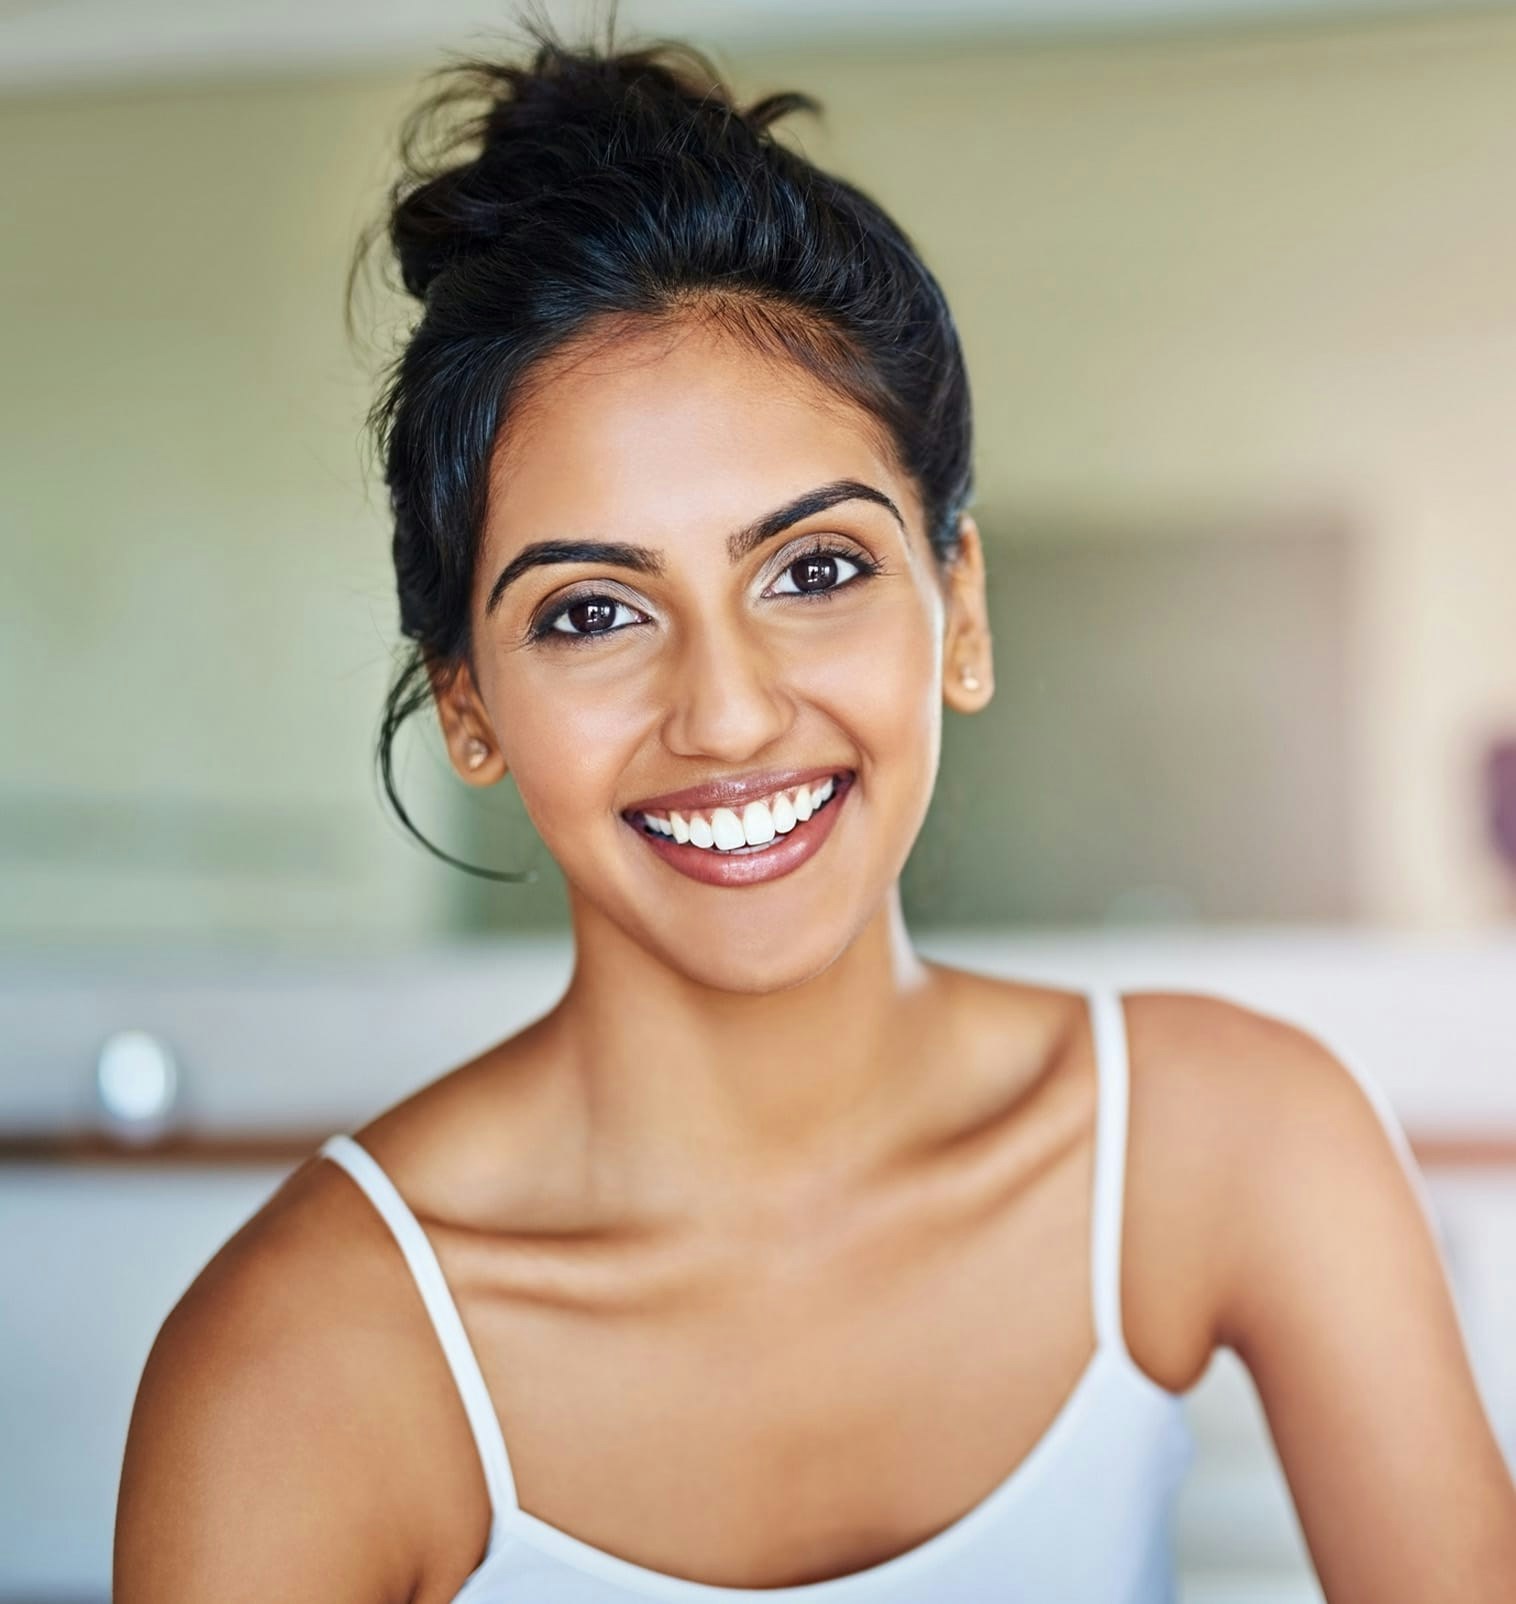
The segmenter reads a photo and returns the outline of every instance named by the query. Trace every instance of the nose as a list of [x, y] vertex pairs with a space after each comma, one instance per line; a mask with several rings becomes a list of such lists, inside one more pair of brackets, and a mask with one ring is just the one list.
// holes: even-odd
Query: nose
[[729, 621], [706, 619], [693, 628], [684, 651], [671, 655], [666, 688], [668, 709], [662, 736], [669, 751], [681, 756], [714, 759], [734, 764], [749, 760], [783, 735], [794, 719], [793, 702], [772, 649], [755, 633]]

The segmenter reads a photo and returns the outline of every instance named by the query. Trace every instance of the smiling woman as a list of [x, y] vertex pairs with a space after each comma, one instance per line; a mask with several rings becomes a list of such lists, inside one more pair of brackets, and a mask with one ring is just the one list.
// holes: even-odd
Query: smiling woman
[[[462, 69], [412, 116], [402, 141], [408, 165], [386, 227], [404, 284], [427, 308], [373, 412], [394, 511], [402, 632], [416, 644], [389, 697], [379, 748], [382, 783], [400, 819], [415, 830], [395, 788], [390, 752], [400, 723], [454, 687], [479, 689], [478, 631], [518, 623], [521, 642], [561, 644], [649, 623], [648, 614], [606, 569], [659, 581], [679, 578], [660, 533], [696, 484], [706, 491], [696, 541], [737, 565], [792, 528], [814, 526], [810, 540], [774, 571], [780, 587], [802, 561], [809, 578], [789, 581], [788, 595], [816, 599], [885, 563], [817, 518], [855, 498], [887, 509], [914, 563], [936, 556], [935, 592], [963, 556], [954, 667], [985, 700], [990, 687], [976, 532], [963, 513], [972, 491], [971, 404], [960, 342], [940, 288], [900, 228], [859, 190], [786, 149], [769, 131], [783, 114], [818, 106], [804, 94], [771, 94], [740, 113], [708, 63], [689, 47], [601, 55], [570, 51], [538, 29], [540, 53], [531, 66], [480, 61]], [[764, 446], [729, 388], [734, 382], [789, 416], [790, 433], [808, 433], [822, 418], [855, 437], [869, 471], [842, 482], [833, 456], [812, 447], [818, 477], [808, 482], [783, 438]], [[474, 95], [485, 109], [451, 128], [452, 145], [477, 142], [474, 159], [434, 171], [414, 159], [442, 114]], [[692, 475], [678, 421], [703, 429], [713, 448], [707, 474]], [[601, 579], [543, 596], [549, 565], [599, 568]], [[646, 543], [628, 539], [644, 486], [658, 495]], [[676, 371], [695, 385], [666, 411], [648, 392], [670, 389]], [[533, 605], [503, 605], [531, 576]], [[503, 769], [477, 762], [470, 778], [493, 784]], [[469, 737], [499, 755], [500, 740], [471, 726]], [[901, 506], [911, 503], [918, 527], [912, 539]]]
[[[902, 462], [927, 450], [882, 439], [876, 421], [809, 369], [776, 359], [712, 312], [682, 312], [579, 338], [537, 361], [518, 428], [510, 411], [491, 463], [468, 600], [466, 643], [449, 662], [431, 657], [432, 686], [460, 773], [477, 785], [512, 775], [526, 812], [564, 873], [579, 920], [602, 919], [685, 974], [726, 991], [766, 992], [822, 972], [886, 902], [925, 813], [935, 775], [944, 652], [960, 677], [950, 693], [966, 711], [987, 697], [990, 675], [977, 533], [962, 515], [946, 558], [930, 542], [923, 495]], [[678, 791], [687, 807], [669, 812], [669, 833], [628, 826], [628, 813], [660, 814], [647, 800]], [[803, 775], [838, 778], [828, 796], [777, 798]], [[689, 882], [747, 889], [740, 903], [685, 892]], [[859, 834], [849, 821], [865, 811], [872, 823]]]
[[1496, 1604], [1516, 1566], [1516, 1500], [1474, 1390], [1435, 1246], [1393, 1126], [1331, 1055], [1288, 1025], [1206, 996], [1058, 988], [982, 977], [920, 959], [904, 927], [898, 883], [937, 779], [943, 708], [974, 714], [994, 690], [980, 540], [970, 515], [970, 391], [955, 327], [936, 282], [901, 230], [866, 196], [782, 146], [770, 125], [808, 99], [776, 94], [745, 108], [693, 50], [572, 50], [543, 33], [530, 64], [468, 64], [413, 124], [474, 94], [485, 103], [436, 165], [397, 186], [387, 233], [422, 312], [376, 409], [392, 503], [401, 630], [413, 647], [386, 705], [380, 766], [404, 717], [434, 706], [461, 782], [486, 787], [509, 775], [569, 886], [575, 969], [551, 1011], [350, 1134], [335, 1135], [213, 1259], [158, 1333], [134, 1409], [118, 1511], [116, 1604], [248, 1599], [577, 1604], [651, 1599], [1167, 1604], [1175, 1595], [1170, 1514], [1192, 1450], [1181, 1396], [1225, 1340], [1257, 1376], [1323, 1578], [1377, 1604]]

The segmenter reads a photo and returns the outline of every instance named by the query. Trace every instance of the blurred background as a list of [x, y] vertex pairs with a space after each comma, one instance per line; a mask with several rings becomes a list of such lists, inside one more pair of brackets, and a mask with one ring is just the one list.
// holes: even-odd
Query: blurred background
[[[1426, 1175], [1476, 1370], [1504, 1448], [1516, 1458], [1516, 157], [1516, 5], [1127, 0], [621, 0], [621, 41], [672, 33], [707, 49], [744, 95], [804, 88], [827, 110], [781, 123], [782, 137], [870, 190], [904, 225], [947, 290], [967, 352], [977, 409], [977, 519], [987, 540], [998, 688], [987, 714], [948, 722], [938, 793], [903, 887], [921, 949], [970, 966], [1056, 982], [1215, 991], [1306, 1024], [1383, 1090]], [[371, 753], [398, 636], [384, 497], [362, 421], [412, 310], [372, 276], [360, 288], [356, 342], [343, 330], [343, 285], [358, 235], [382, 210], [400, 121], [449, 49], [511, 48], [512, 8], [448, 0], [0, 0], [0, 1287], [0, 1601], [105, 1600], [119, 1456], [136, 1381], [158, 1323], [209, 1255], [327, 1132], [352, 1126], [550, 1006], [569, 973], [563, 886], [507, 784], [480, 798], [453, 778], [432, 720], [415, 720], [398, 745], [400, 788], [421, 828], [450, 853], [540, 875], [531, 887], [480, 882], [428, 857], [380, 806]], [[1246, 1372], [1223, 1350], [1190, 1401], [1200, 1446], [1177, 1531], [1187, 1604], [1320, 1599]], [[605, 7], [544, 5], [571, 34]]]

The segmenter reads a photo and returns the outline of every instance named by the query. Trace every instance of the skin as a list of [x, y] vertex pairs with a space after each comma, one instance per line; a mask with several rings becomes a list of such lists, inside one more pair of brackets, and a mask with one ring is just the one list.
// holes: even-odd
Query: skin
[[[1094, 1351], [1088, 1253], [1095, 1103], [1093, 1043], [1081, 993], [972, 975], [918, 959], [900, 917], [898, 877], [931, 795], [944, 707], [971, 715], [993, 691], [979, 531], [965, 517], [960, 559], [944, 570], [928, 548], [918, 496], [871, 421], [807, 377], [698, 322], [562, 353], [497, 451], [465, 670], [433, 677], [447, 749], [466, 784], [514, 783], [569, 883], [577, 959], [566, 994], [551, 1012], [356, 1132], [412, 1205], [437, 1250], [505, 1427], [523, 1508], [590, 1543], [657, 1571], [737, 1588], [814, 1582], [890, 1559], [961, 1517], [1026, 1458]], [[1436, 1241], [1409, 1158], [1343, 1064], [1305, 1031], [1213, 996], [1128, 993], [1131, 1093], [1122, 1254], [1122, 1333], [1137, 1368], [1171, 1391], [1193, 1387], [1222, 1343], [1241, 1354], [1257, 1385], [1312, 1555], [1331, 1604], [1498, 1604], [1516, 1596], [1516, 1494], [1476, 1395]], [[163, 1325], [139, 1387], [123, 1472], [115, 1554], [117, 1604], [268, 1599], [447, 1604], [485, 1551], [490, 1510], [460, 1403], [400, 1254], [374, 1209], [336, 1165], [308, 1161], [216, 1256]], [[713, 777], [818, 762], [856, 768], [858, 782], [825, 847], [791, 876], [740, 890], [700, 886], [660, 863], [619, 817], [637, 799]], [[658, 576], [597, 563], [530, 569], [486, 612], [497, 574], [534, 541], [626, 540], [662, 551]], [[876, 486], [904, 515], [858, 499], [812, 516], [733, 564], [724, 537], [801, 492], [842, 478]], [[587, 643], [527, 643], [530, 619], [587, 583], [628, 606], [621, 631]], [[771, 589], [818, 533], [881, 564], [824, 601], [784, 599]]]

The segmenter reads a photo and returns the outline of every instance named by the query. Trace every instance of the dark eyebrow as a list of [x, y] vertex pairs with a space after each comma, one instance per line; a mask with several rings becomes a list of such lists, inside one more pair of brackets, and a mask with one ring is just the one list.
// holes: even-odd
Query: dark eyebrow
[[[602, 563], [660, 576], [665, 570], [664, 554], [660, 550], [635, 544], [586, 540], [536, 542], [526, 547], [508, 562], [495, 581], [484, 607], [486, 618], [493, 613], [508, 586], [529, 570], [542, 565], [569, 563]], [[840, 479], [807, 491], [730, 535], [725, 542], [729, 560], [733, 565], [758, 547], [805, 518], [848, 500], [869, 500], [887, 509], [905, 534], [905, 522], [894, 500], [878, 489], [859, 480]]]

